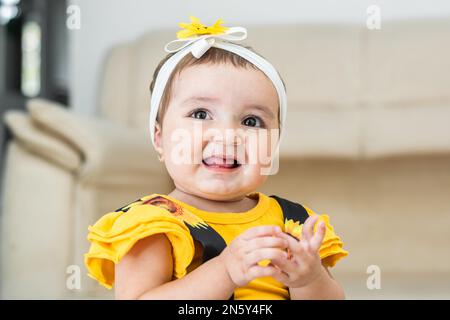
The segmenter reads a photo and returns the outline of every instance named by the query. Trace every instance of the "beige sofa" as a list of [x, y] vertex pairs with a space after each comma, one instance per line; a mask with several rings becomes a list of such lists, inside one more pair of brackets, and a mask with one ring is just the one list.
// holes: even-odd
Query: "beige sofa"
[[[341, 236], [350, 255], [336, 265], [332, 272], [343, 284], [349, 298], [450, 298], [450, 50], [450, 19], [436, 20], [384, 22], [381, 30], [369, 31], [362, 25], [298, 25], [249, 27], [248, 43], [277, 66], [286, 83], [289, 102], [287, 132], [282, 148], [280, 173], [270, 178], [260, 191], [276, 194], [304, 204], [321, 213], [327, 213], [337, 233]], [[1, 216], [1, 298], [109, 298], [113, 294], [86, 276], [82, 255], [87, 249], [87, 227], [104, 214], [147, 194], [168, 192], [173, 185], [152, 148], [147, 130], [149, 99], [149, 84], [155, 67], [164, 54], [162, 47], [175, 36], [174, 30], [150, 32], [134, 41], [119, 45], [109, 53], [103, 73], [97, 117], [89, 118], [45, 100], [29, 100], [27, 112], [9, 112], [4, 119], [14, 138], [8, 144]], [[381, 269], [381, 290], [369, 290], [366, 285], [367, 271], [372, 264]], [[80, 266], [82, 287], [73, 289], [67, 282], [73, 281], [71, 265]]]

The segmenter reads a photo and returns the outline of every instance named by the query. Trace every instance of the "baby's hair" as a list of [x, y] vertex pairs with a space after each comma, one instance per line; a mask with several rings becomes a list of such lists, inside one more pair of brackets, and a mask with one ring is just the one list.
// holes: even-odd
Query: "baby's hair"
[[[231, 63], [234, 67], [245, 68], [250, 67], [256, 70], [260, 70], [247, 60], [238, 55], [223, 49], [215, 47], [212, 47], [198, 59], [191, 54], [185, 55], [174, 69], [168, 80], [163, 94], [161, 98], [161, 103], [157, 115], [156, 122], [160, 124], [162, 129], [162, 124], [170, 99], [172, 92], [172, 87], [175, 76], [180, 74], [182, 70], [194, 65], [206, 64], [210, 63], [212, 64]], [[153, 79], [150, 85], [150, 92], [153, 93], [153, 91], [156, 79], [161, 68], [167, 60], [171, 58], [176, 53], [170, 53], [162, 59], [156, 68], [153, 75]], [[249, 46], [242, 45], [247, 49], [262, 56]], [[286, 88], [285, 84], [280, 75], [284, 87], [286, 91]], [[278, 118], [280, 122], [279, 111], [278, 113]]]

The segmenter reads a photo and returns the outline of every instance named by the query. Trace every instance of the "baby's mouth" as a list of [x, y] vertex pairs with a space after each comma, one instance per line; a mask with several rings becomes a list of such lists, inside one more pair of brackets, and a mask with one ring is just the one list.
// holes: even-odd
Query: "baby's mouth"
[[215, 168], [232, 169], [240, 167], [242, 165], [235, 159], [222, 157], [212, 156], [206, 158], [202, 160], [202, 163], [206, 166], [210, 168]]

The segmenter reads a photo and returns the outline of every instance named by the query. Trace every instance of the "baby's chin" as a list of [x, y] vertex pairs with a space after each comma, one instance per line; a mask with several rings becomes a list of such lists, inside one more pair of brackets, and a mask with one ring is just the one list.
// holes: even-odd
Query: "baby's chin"
[[[221, 201], [230, 201], [242, 199], [248, 194], [254, 192], [266, 181], [267, 177], [259, 173], [260, 167], [245, 165], [233, 172], [219, 173], [206, 169], [200, 166], [192, 170], [181, 171], [171, 175], [176, 185], [182, 186], [183, 189], [190, 193], [208, 200]], [[175, 175], [179, 179], [174, 179]]]
[[252, 192], [259, 186], [251, 185], [238, 185], [230, 183], [226, 183], [218, 181], [203, 181], [193, 186], [192, 185], [190, 191], [198, 196], [209, 200], [220, 201], [228, 201], [240, 199], [244, 198], [247, 194]]
[[208, 200], [215, 201], [231, 201], [240, 200], [244, 198], [249, 192], [233, 192], [235, 193], [225, 192], [221, 193], [217, 192], [212, 192], [208, 190], [207, 192], [203, 192], [200, 190], [196, 190], [192, 192], [197, 196]]

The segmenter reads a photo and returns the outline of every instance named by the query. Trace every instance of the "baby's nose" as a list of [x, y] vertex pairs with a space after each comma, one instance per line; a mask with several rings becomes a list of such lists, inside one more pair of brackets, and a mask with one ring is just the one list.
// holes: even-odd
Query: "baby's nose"
[[226, 130], [225, 132], [221, 131], [217, 133], [219, 134], [214, 134], [211, 139], [212, 142], [227, 145], [240, 145], [243, 143], [241, 135], [237, 133], [233, 130]]

